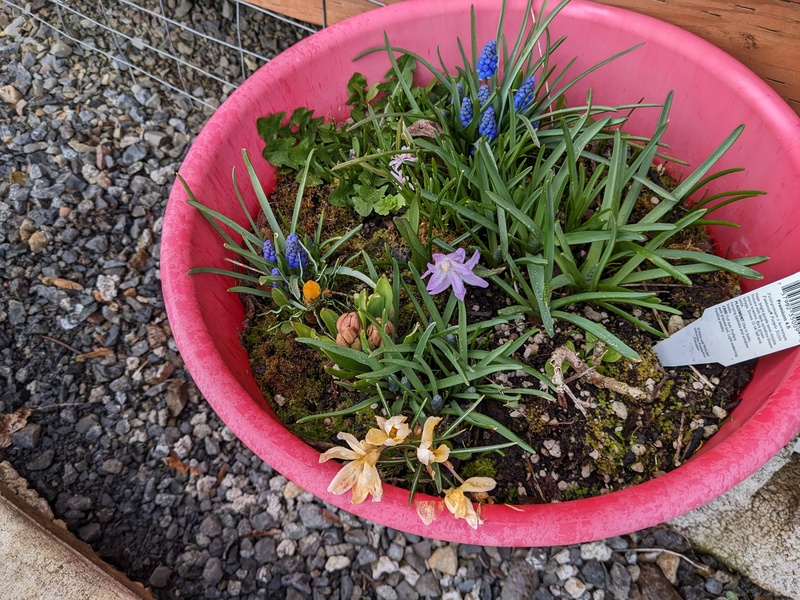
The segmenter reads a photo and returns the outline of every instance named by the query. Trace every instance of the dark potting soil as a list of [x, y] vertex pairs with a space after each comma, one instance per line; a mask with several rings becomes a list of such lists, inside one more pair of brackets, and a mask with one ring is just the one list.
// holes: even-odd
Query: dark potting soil
[[[638, 352], [643, 360], [636, 364], [623, 360], [592, 365], [592, 345], [583, 332], [566, 323], [558, 324], [552, 340], [541, 331], [532, 336], [515, 357], [543, 373], [555, 350], [565, 346], [575, 351], [593, 370], [646, 392], [642, 400], [595, 387], [587, 379], [588, 373], [564, 369], [571, 396], [565, 393], [554, 401], [534, 396], [507, 403], [484, 399], [478, 410], [512, 431], [536, 451], [533, 455], [517, 446], [462, 461], [451, 459], [461, 477], [492, 476], [498, 483], [490, 501], [515, 504], [544, 503], [595, 496], [647, 481], [679, 466], [701, 448], [738, 404], [738, 395], [750, 379], [755, 360], [726, 368], [716, 364], [663, 369], [651, 348], [658, 339], [621, 318], [588, 306], [572, 307], [578, 313], [605, 326]], [[357, 414], [331, 417], [298, 424], [300, 417], [344, 410], [364, 398], [338, 384], [325, 371], [326, 360], [313, 349], [278, 331], [268, 303], [244, 294], [248, 317], [242, 340], [250, 356], [252, 371], [264, 395], [283, 422], [297, 435], [322, 451], [339, 443], [335, 435], [346, 430], [362, 440], [369, 427], [375, 427], [375, 406]], [[704, 308], [726, 300], [738, 293], [737, 278], [725, 273], [695, 275], [691, 288], [673, 281], [651, 284], [666, 304], [682, 310], [687, 321], [700, 316]], [[401, 240], [389, 219], [374, 218], [367, 221], [344, 254], [364, 247], [369, 253], [382, 253], [385, 244], [396, 254], [403, 255]], [[465, 301], [471, 321], [487, 320], [508, 303], [503, 291], [491, 288], [468, 292]], [[493, 430], [469, 427], [450, 441], [455, 449], [503, 443], [508, 440]], [[325, 203], [325, 190], [312, 188], [304, 203], [299, 230], [315, 231], [317, 215]], [[293, 181], [281, 178], [269, 200], [284, 215], [290, 214], [298, 188]], [[533, 319], [496, 327], [488, 342], [493, 348], [538, 326]], [[348, 210], [325, 207], [329, 232], [346, 231], [358, 223]], [[515, 387], [538, 387], [540, 382], [522, 372], [494, 374], [494, 382]], [[642, 311], [633, 314], [657, 329], [678, 328], [683, 321]], [[380, 469], [385, 481], [408, 488], [408, 475], [388, 467]], [[711, 250], [710, 241], [702, 237], [675, 243]], [[432, 482], [421, 480], [421, 489], [432, 492]]]

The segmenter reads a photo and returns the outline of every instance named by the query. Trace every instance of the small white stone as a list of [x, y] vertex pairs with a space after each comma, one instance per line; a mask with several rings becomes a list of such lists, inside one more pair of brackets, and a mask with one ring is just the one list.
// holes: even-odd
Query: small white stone
[[607, 561], [611, 558], [612, 552], [611, 548], [604, 543], [599, 541], [597, 542], [593, 542], [581, 545], [580, 550], [582, 559], [587, 561], [594, 559], [603, 562]]
[[561, 450], [560, 443], [555, 440], [544, 440], [543, 445], [547, 451], [552, 457], [557, 458], [561, 457]]
[[611, 408], [614, 413], [622, 420], [626, 420], [628, 416], [628, 412], [627, 408], [624, 403], [619, 401], [615, 401], [611, 403]]
[[714, 416], [720, 419], [723, 419], [727, 417], [728, 413], [726, 410], [721, 407], [717, 406], [713, 406], [712, 408], [712, 412]]
[[574, 599], [580, 598], [586, 590], [585, 584], [579, 579], [575, 577], [572, 577], [565, 582], [564, 587], [565, 591]]
[[282, 558], [295, 555], [297, 547], [297, 542], [293, 540], [287, 539], [283, 539], [278, 545], [276, 549], [277, 557]]
[[269, 489], [273, 491], [281, 491], [288, 482], [287, 478], [281, 475], [276, 475], [270, 479], [269, 484]]
[[574, 565], [570, 564], [561, 564], [556, 570], [556, 574], [560, 580], [565, 581], [576, 575], [578, 571]]
[[384, 575], [393, 573], [399, 570], [398, 563], [389, 558], [388, 556], [382, 555], [379, 558], [376, 564], [373, 568], [373, 579], [376, 580], [380, 579]]
[[325, 566], [325, 571], [330, 573], [344, 569], [350, 566], [352, 560], [346, 556], [340, 556], [332, 556], [327, 559]]
[[679, 315], [671, 315], [668, 321], [667, 328], [669, 334], [671, 335], [685, 327], [685, 322], [683, 318]]
[[284, 498], [289, 499], [294, 499], [304, 492], [303, 488], [291, 481], [288, 481], [284, 487], [282, 494]]
[[116, 277], [102, 274], [98, 276], [96, 286], [101, 298], [105, 301], [111, 301], [117, 296], [118, 288], [118, 281]]
[[565, 548], [558, 553], [553, 557], [558, 564], [563, 565], [570, 561], [570, 554], [569, 549]]
[[414, 587], [419, 579], [420, 575], [414, 568], [409, 565], [405, 565], [399, 569], [410, 586]]

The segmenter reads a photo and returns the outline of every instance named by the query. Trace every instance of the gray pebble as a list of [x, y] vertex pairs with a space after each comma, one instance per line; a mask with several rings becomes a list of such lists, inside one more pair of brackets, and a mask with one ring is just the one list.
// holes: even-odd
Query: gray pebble
[[202, 578], [205, 583], [210, 586], [216, 586], [222, 579], [224, 575], [223, 567], [221, 559], [217, 557], [210, 557], [207, 561], [203, 570]]
[[147, 149], [142, 143], [135, 143], [125, 149], [120, 162], [124, 166], [129, 166], [142, 160], [147, 156]]
[[388, 585], [381, 585], [376, 588], [375, 592], [378, 598], [382, 600], [398, 600], [399, 596], [396, 590]]
[[254, 550], [254, 557], [256, 561], [263, 564], [266, 563], [271, 563], [277, 560], [278, 556], [277, 555], [275, 540], [271, 537], [263, 537], [256, 542]]
[[21, 429], [13, 433], [11, 437], [12, 444], [17, 447], [27, 449], [33, 449], [39, 444], [42, 432], [42, 428], [40, 424], [36, 423], [28, 423]]
[[216, 514], [211, 514], [204, 519], [200, 525], [199, 530], [200, 532], [209, 537], [215, 537], [221, 534], [223, 530], [222, 524], [219, 518]]
[[370, 546], [362, 546], [358, 552], [356, 558], [356, 563], [361, 566], [370, 564], [378, 560], [378, 555], [375, 549]]
[[26, 464], [26, 468], [31, 471], [41, 471], [47, 469], [53, 462], [55, 454], [55, 450], [51, 448], [42, 452], [36, 456]]
[[78, 529], [78, 535], [84, 542], [93, 543], [102, 539], [102, 526], [98, 523], [90, 523]]
[[364, 529], [360, 528], [355, 528], [357, 529], [352, 529], [344, 534], [344, 541], [351, 544], [360, 546], [365, 545], [369, 543], [369, 538], [367, 534]]
[[517, 560], [509, 563], [507, 567], [507, 578], [502, 582], [500, 600], [513, 600], [517, 598], [527, 598], [532, 596], [539, 584], [539, 578], [535, 568], [523, 560], [521, 561]]
[[117, 459], [108, 459], [103, 462], [102, 466], [102, 470], [107, 473], [112, 474], [117, 474], [121, 473], [124, 467], [124, 463]]
[[420, 596], [430, 598], [439, 598], [442, 593], [441, 587], [439, 581], [432, 571], [428, 571], [421, 575], [417, 582], [415, 588]]
[[80, 495], [73, 495], [67, 502], [67, 508], [74, 510], [83, 511], [87, 511], [93, 508], [94, 504], [92, 499], [86, 496]]
[[323, 514], [322, 507], [317, 504], [305, 504], [299, 508], [299, 515], [304, 526], [310, 529], [320, 530], [332, 528], [332, 523], [324, 519]]
[[722, 593], [724, 588], [723, 584], [715, 579], [712, 578], [705, 581], [705, 588], [709, 593], [718, 595]]
[[159, 588], [163, 588], [167, 586], [172, 573], [172, 569], [166, 566], [160, 566], [156, 567], [147, 582], [154, 587]]
[[629, 572], [624, 566], [616, 562], [612, 563], [609, 573], [610, 575], [610, 581], [607, 588], [611, 593], [615, 599], [627, 600], [630, 591], [632, 580]]

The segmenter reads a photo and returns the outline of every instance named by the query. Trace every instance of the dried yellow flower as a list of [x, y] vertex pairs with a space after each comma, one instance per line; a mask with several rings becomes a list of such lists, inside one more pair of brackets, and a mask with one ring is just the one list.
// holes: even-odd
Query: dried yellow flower
[[442, 420], [441, 417], [432, 417], [427, 418], [423, 427], [423, 431], [420, 445], [417, 450], [417, 458], [424, 465], [429, 466], [433, 463], [442, 463], [448, 460], [450, 451], [448, 446], [441, 444], [437, 449], [433, 449], [433, 431], [436, 425]]
[[485, 493], [495, 488], [496, 484], [494, 479], [486, 477], [474, 477], [466, 479], [458, 488], [445, 490], [444, 504], [452, 514], [457, 518], [464, 518], [473, 529], [477, 529], [478, 525], [482, 522], [472, 503], [465, 495], [465, 493]]
[[339, 432], [338, 437], [349, 445], [350, 449], [341, 446], [337, 446], [328, 450], [320, 456], [319, 462], [323, 463], [333, 458], [348, 461], [337, 474], [328, 486], [328, 491], [339, 496], [352, 488], [351, 503], [356, 504], [363, 502], [371, 493], [373, 502], [379, 502], [382, 497], [382, 484], [376, 465], [381, 453], [381, 448], [377, 448], [373, 445], [366, 442], [360, 442], [351, 434], [344, 432]]
[[410, 428], [405, 422], [408, 418], [405, 416], [398, 415], [387, 419], [380, 416], [376, 416], [379, 429], [373, 428], [368, 431], [365, 437], [365, 441], [376, 446], [394, 446], [402, 443], [410, 433]]

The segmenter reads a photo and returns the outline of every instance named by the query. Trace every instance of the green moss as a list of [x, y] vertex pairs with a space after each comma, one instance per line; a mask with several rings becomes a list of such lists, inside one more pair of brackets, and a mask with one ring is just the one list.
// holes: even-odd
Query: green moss
[[362, 437], [368, 428], [375, 426], [374, 411], [368, 408], [353, 415], [336, 416], [325, 419], [316, 419], [300, 424], [296, 422], [304, 417], [334, 412], [348, 408], [362, 399], [350, 390], [339, 389], [337, 394], [331, 394], [332, 378], [324, 371], [325, 359], [317, 351], [310, 347], [297, 342], [292, 334], [280, 333], [273, 315], [267, 314], [260, 317], [244, 337], [243, 343], [250, 356], [251, 368], [262, 392], [280, 419], [295, 434], [312, 440], [328, 442], [340, 431], [346, 431]]
[[518, 504], [520, 499], [519, 491], [516, 486], [509, 486], [506, 492], [502, 501], [511, 504]]
[[398, 233], [394, 227], [385, 227], [377, 230], [367, 239], [361, 238], [361, 247], [371, 259], [376, 260], [383, 258], [386, 254], [386, 247], [390, 249], [402, 245]]
[[481, 457], [468, 462], [461, 470], [461, 476], [465, 479], [472, 477], [484, 477], [495, 478], [496, 474], [496, 465], [493, 459], [486, 457]]
[[562, 492], [563, 500], [572, 500], [581, 499], [589, 497], [593, 495], [590, 489], [586, 487], [582, 486], [578, 486], [570, 488]]

